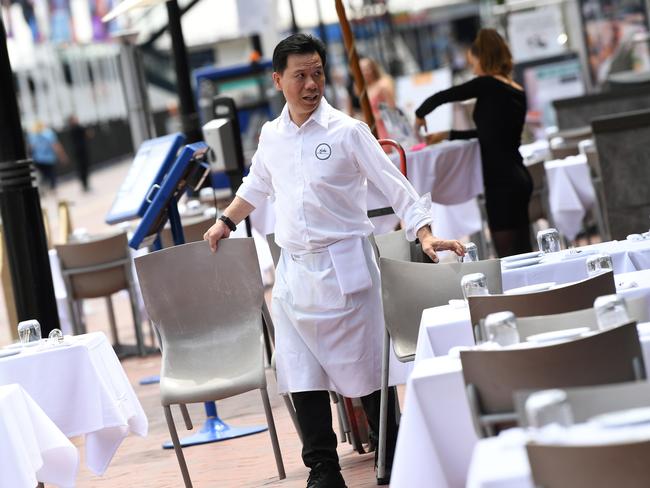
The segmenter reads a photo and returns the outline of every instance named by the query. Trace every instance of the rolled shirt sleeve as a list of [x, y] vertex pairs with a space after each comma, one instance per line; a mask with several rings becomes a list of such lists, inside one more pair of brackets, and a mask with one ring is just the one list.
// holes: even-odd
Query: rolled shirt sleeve
[[256, 208], [264, 204], [266, 199], [273, 196], [273, 187], [270, 173], [267, 168], [264, 156], [262, 151], [261, 136], [260, 139], [260, 144], [252, 159], [252, 163], [248, 175], [244, 177], [241, 185], [235, 194]]
[[389, 159], [370, 131], [366, 124], [358, 122], [351, 132], [350, 146], [360, 171], [370, 181], [386, 196], [395, 212], [406, 223], [406, 238], [411, 241], [415, 239], [417, 231], [424, 226], [432, 224], [431, 209], [431, 198], [429, 192], [421, 197], [409, 182]]

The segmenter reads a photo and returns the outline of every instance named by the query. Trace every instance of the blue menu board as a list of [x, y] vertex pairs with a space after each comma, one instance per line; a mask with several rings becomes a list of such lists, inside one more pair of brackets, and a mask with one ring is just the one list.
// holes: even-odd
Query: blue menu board
[[118, 191], [112, 206], [105, 219], [108, 224], [113, 224], [142, 217], [149, 205], [147, 196], [152, 186], [160, 183], [176, 158], [176, 154], [185, 141], [185, 135], [177, 133], [148, 140], [142, 143], [136, 155], [126, 178]]
[[[191, 164], [193, 160], [200, 161], [201, 170], [205, 178], [209, 171], [209, 164], [205, 160], [208, 147], [203, 141], [184, 146], [177, 158], [157, 190], [152, 196], [152, 200], [129, 242], [130, 247], [137, 249], [143, 245], [145, 239], [158, 233], [170, 217], [168, 213], [170, 204], [176, 207], [176, 202], [187, 186], [187, 177], [192, 168]], [[176, 218], [179, 214], [176, 209]], [[180, 225], [180, 217], [177, 223]]]

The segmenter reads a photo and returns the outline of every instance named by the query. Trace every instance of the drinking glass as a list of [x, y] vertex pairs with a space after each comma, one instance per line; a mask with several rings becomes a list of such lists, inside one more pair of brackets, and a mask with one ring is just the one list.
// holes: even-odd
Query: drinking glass
[[588, 257], [586, 261], [587, 273], [590, 277], [613, 269], [612, 257], [608, 254], [600, 253], [595, 255]]
[[573, 415], [568, 401], [566, 392], [559, 389], [554, 389], [536, 392], [530, 395], [526, 401], [525, 406], [526, 415], [529, 427], [538, 428], [554, 423], [564, 426], [569, 426], [573, 424]]
[[19, 339], [22, 344], [26, 344], [32, 342], [37, 342], [41, 340], [41, 330], [39, 322], [36, 320], [28, 320], [18, 323], [18, 331]]
[[64, 341], [64, 336], [61, 330], [56, 328], [51, 331], [50, 332], [48, 336], [48, 342], [53, 345], [58, 345], [63, 343]]
[[625, 299], [614, 294], [596, 298], [594, 302], [594, 307], [598, 326], [600, 330], [604, 330], [619, 326], [631, 322], [626, 305]]
[[484, 323], [484, 327], [488, 342], [494, 342], [502, 346], [506, 346], [519, 343], [520, 339], [517, 327], [516, 317], [511, 311], [503, 311], [496, 313], [488, 314]]
[[560, 251], [560, 239], [559, 232], [553, 228], [548, 228], [550, 229], [541, 230], [537, 233], [537, 237], [538, 247], [541, 252], [546, 253], [551, 253]]
[[487, 279], [483, 273], [471, 273], [462, 277], [461, 282], [461, 287], [465, 301], [469, 296], [484, 295], [488, 295], [489, 293], [487, 285]]
[[459, 262], [474, 262], [479, 260], [478, 254], [478, 250], [476, 244], [472, 242], [467, 242], [469, 243], [464, 244], [465, 250], [465, 256], [459, 256], [458, 259]]

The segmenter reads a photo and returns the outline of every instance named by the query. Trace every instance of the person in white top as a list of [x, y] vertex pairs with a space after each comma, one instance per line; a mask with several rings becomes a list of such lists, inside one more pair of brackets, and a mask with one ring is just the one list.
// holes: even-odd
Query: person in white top
[[[366, 195], [368, 179], [387, 196], [394, 210], [405, 221], [407, 237], [411, 240], [418, 238], [424, 251], [437, 263], [436, 250], [450, 250], [462, 256], [465, 249], [459, 241], [438, 239], [431, 234], [430, 195], [421, 198], [388, 158], [366, 125], [331, 107], [323, 97], [326, 55], [322, 42], [308, 35], [295, 34], [279, 42], [273, 53], [273, 79], [276, 89], [281, 90], [287, 102], [280, 116], [264, 125], [250, 171], [223, 215], [204, 235], [213, 251], [217, 252], [218, 240], [228, 237], [237, 224], [269, 197], [275, 200], [276, 217], [275, 240], [282, 249], [273, 290], [272, 312], [276, 330], [276, 363], [279, 393], [291, 392], [303, 439], [302, 461], [311, 469], [307, 488], [345, 488], [336, 453], [337, 438], [333, 430], [328, 390], [350, 397], [361, 397], [371, 429], [378, 433], [382, 338], [384, 325], [378, 267], [368, 238], [374, 229], [367, 215]], [[395, 412], [391, 407], [389, 416], [387, 467], [392, 459], [397, 430]], [[377, 483], [387, 484], [389, 475]]]

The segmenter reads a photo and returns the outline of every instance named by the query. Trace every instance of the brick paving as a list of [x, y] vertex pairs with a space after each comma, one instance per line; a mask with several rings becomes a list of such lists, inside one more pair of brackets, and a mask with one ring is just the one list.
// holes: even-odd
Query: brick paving
[[[301, 445], [281, 398], [276, 394], [273, 374], [267, 370], [269, 392], [287, 475], [285, 480], [279, 482], [268, 432], [238, 439], [184, 449], [190, 473], [196, 488], [245, 488], [262, 487], [285, 488], [304, 487], [308, 472], [300, 460]], [[155, 355], [144, 358], [125, 359], [122, 364], [143, 406], [149, 420], [149, 435], [145, 438], [130, 436], [122, 443], [105, 474], [101, 477], [95, 476], [84, 465], [83, 437], [72, 440], [79, 447], [82, 458], [77, 487], [82, 488], [99, 488], [140, 487], [175, 488], [184, 486], [173, 450], [163, 450], [161, 446], [169, 437], [160, 402], [157, 385], [141, 386], [137, 382], [143, 377], [159, 373], [160, 357]], [[61, 182], [56, 194], [45, 194], [42, 199], [42, 206], [48, 210], [53, 236], [57, 236], [56, 204], [58, 198], [72, 201], [71, 213], [75, 228], [83, 227], [92, 233], [112, 230], [104, 222], [104, 217], [109, 209], [117, 189], [128, 171], [129, 160], [91, 174], [92, 193], [84, 194], [75, 180]], [[218, 403], [220, 418], [235, 426], [266, 424], [259, 392], [250, 392]], [[350, 488], [375, 487], [372, 454], [360, 455], [353, 451], [349, 444], [339, 444], [339, 453], [344, 476]], [[133, 342], [133, 328], [126, 294], [118, 294], [113, 297], [121, 340], [125, 343]], [[103, 330], [109, 336], [108, 321], [103, 299], [86, 300], [84, 307], [89, 331]], [[0, 303], [0, 346], [11, 342], [8, 320], [5, 313], [4, 303]], [[202, 405], [192, 405], [189, 410], [196, 429], [200, 427], [205, 416]], [[180, 437], [187, 435], [179, 410], [173, 409]]]

